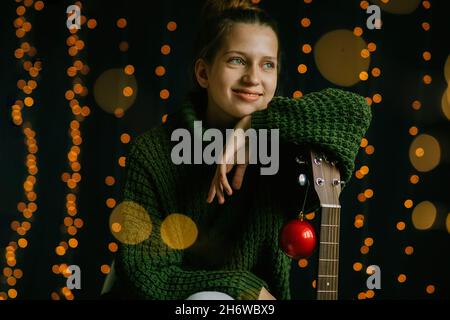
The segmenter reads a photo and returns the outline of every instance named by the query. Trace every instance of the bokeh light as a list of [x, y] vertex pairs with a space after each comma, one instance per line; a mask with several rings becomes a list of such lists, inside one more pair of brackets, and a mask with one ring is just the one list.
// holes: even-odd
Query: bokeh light
[[121, 242], [127, 244], [137, 244], [142, 242], [149, 238], [151, 234], [153, 226], [148, 212], [143, 207], [136, 203], [131, 201], [124, 201], [115, 207], [110, 216], [109, 223], [112, 235]]
[[367, 46], [365, 41], [360, 37], [355, 36], [352, 31], [342, 29], [329, 32], [321, 37], [316, 44], [314, 48], [314, 56], [316, 64], [321, 74], [329, 81], [337, 85], [346, 86], [351, 86], [360, 81], [360, 72], [367, 72], [370, 64], [370, 57], [362, 58], [361, 53]]
[[180, 250], [185, 249], [189, 247], [194, 244], [197, 239], [198, 234], [198, 230], [196, 225], [194, 221], [189, 217], [183, 214], [173, 213], [165, 218], [161, 225], [161, 237], [164, 242], [171, 248]]
[[441, 149], [438, 141], [433, 137], [427, 134], [421, 134], [415, 138], [410, 147], [409, 152], [409, 157], [411, 162], [415, 169], [421, 172], [427, 172], [432, 170], [439, 164], [441, 156]]
[[423, 201], [416, 205], [412, 213], [412, 222], [415, 228], [419, 230], [426, 230], [432, 227], [435, 221], [437, 214], [437, 210], [435, 206], [432, 202], [428, 201]]

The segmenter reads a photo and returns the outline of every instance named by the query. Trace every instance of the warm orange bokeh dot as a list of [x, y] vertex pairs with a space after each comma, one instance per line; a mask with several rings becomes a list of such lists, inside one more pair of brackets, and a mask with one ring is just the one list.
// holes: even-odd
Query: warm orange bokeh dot
[[133, 65], [127, 65], [124, 69], [125, 74], [130, 75], [132, 75], [134, 73], [135, 69]]
[[118, 246], [115, 242], [111, 242], [110, 244], [109, 242], [108, 249], [112, 252], [116, 252], [118, 250]]
[[302, 51], [307, 54], [309, 54], [312, 50], [312, 49], [311, 45], [307, 44], [304, 44], [302, 47]]
[[404, 251], [405, 251], [405, 254], [408, 255], [412, 255], [414, 251], [414, 248], [411, 246], [407, 246]]
[[367, 198], [372, 198], [374, 194], [373, 190], [371, 189], [366, 189], [364, 192], [364, 196]]
[[27, 107], [31, 107], [34, 103], [34, 101], [32, 97], [27, 97], [24, 99], [24, 103]]
[[411, 199], [407, 199], [404, 203], [405, 208], [409, 208], [408, 209], [412, 207], [413, 205], [413, 201]]
[[431, 53], [428, 51], [423, 52], [423, 56], [422, 54], [424, 60], [427, 61], [431, 60]]
[[308, 263], [308, 260], [306, 259], [300, 259], [298, 262], [299, 267], [302, 268], [303, 268], [307, 267]]
[[376, 67], [374, 68], [373, 68], [371, 72], [372, 74], [372, 76], [377, 77], [379, 77], [381, 75], [381, 71], [380, 68]]
[[76, 248], [78, 246], [78, 242], [77, 239], [73, 238], [72, 237], [69, 241], [69, 243], [68, 243], [71, 248]]
[[367, 45], [367, 50], [368, 48], [369, 52], [375, 52], [377, 47], [375, 43], [372, 42]]
[[126, 165], [126, 157], [123, 156], [119, 158], [118, 162], [121, 167], [125, 167]]
[[168, 99], [170, 95], [170, 94], [169, 90], [165, 89], [164, 89], [160, 91], [160, 98], [164, 100]]
[[369, 247], [373, 245], [374, 241], [373, 238], [369, 237], [364, 240], [364, 244]]
[[361, 300], [366, 299], [366, 293], [364, 292], [360, 292], [358, 295], [358, 299]]
[[360, 37], [363, 33], [363, 31], [361, 27], [355, 27], [353, 31], [353, 34], [358, 37]]
[[378, 94], [374, 94], [372, 98], [375, 103], [379, 103], [382, 101], [382, 97], [381, 94], [377, 93]]
[[298, 99], [302, 97], [303, 95], [303, 94], [300, 90], [296, 90], [293, 94], [293, 98]]
[[131, 138], [129, 134], [125, 133], [123, 133], [120, 138], [121, 142], [125, 144], [128, 144], [131, 140]]
[[307, 72], [307, 66], [304, 64], [300, 64], [298, 67], [298, 72], [301, 74], [303, 74]]
[[397, 279], [399, 283], [403, 283], [405, 282], [407, 278], [405, 274], [400, 274]]
[[374, 297], [375, 293], [373, 290], [367, 290], [366, 295], [367, 299], [368, 297], [369, 299]]
[[435, 291], [435, 286], [433, 285], [428, 285], [426, 288], [426, 292], [429, 294], [433, 294]]
[[396, 224], [396, 228], [400, 231], [403, 231], [405, 228], [406, 227], [405, 222], [401, 221], [400, 221]]
[[418, 110], [421, 108], [421, 102], [417, 100], [415, 100], [414, 102], [413, 100], [412, 107], [413, 109]]
[[126, 27], [127, 25], [127, 20], [125, 18], [122, 18], [118, 19], [116, 24], [118, 28], [121, 28], [122, 29]]
[[429, 75], [425, 75], [423, 78], [423, 82], [428, 85], [429, 83], [430, 85], [432, 81], [432, 77]]
[[363, 173], [359, 170], [358, 169], [355, 173], [355, 177], [358, 179], [362, 179], [364, 178], [364, 174], [361, 174]]
[[40, 11], [44, 8], [44, 4], [43, 1], [37, 1], [34, 5], [35, 10]]
[[368, 140], [366, 138], [362, 138], [360, 145], [360, 147], [364, 148], [367, 147], [368, 143]]
[[412, 175], [410, 178], [410, 183], [412, 184], [416, 184], [418, 183], [420, 179], [418, 175]]
[[302, 20], [301, 18], [301, 23], [302, 27], [306, 27], [305, 28], [310, 26], [311, 24], [311, 20], [308, 18], [303, 18]]
[[177, 25], [176, 22], [172, 21], [170, 21], [169, 23], [168, 21], [167, 28], [170, 31], [175, 31], [177, 29]]
[[110, 271], [110, 266], [106, 265], [102, 265], [101, 268], [101, 272], [104, 274], [108, 274]]
[[161, 120], [163, 124], [167, 122], [168, 114], [164, 114], [161, 119]]
[[367, 254], [369, 251], [369, 247], [365, 245], [363, 246], [361, 246], [360, 251], [362, 254]]
[[61, 256], [65, 254], [66, 249], [62, 246], [57, 246], [55, 250], [57, 255]]
[[430, 24], [428, 22], [424, 22], [422, 23], [422, 27], [425, 31], [429, 31], [430, 29]]
[[168, 45], [163, 45], [161, 48], [161, 52], [163, 55], [167, 55], [170, 54], [171, 50], [171, 47]]
[[361, 73], [360, 71], [359, 78], [360, 80], [364, 81], [368, 80], [368, 73], [366, 71], [362, 71]]
[[129, 47], [129, 45], [127, 41], [123, 41], [119, 43], [119, 49], [121, 52], [125, 52], [128, 51]]
[[358, 262], [355, 262], [353, 265], [353, 270], [356, 271], [361, 271], [362, 269], [362, 264]]
[[90, 29], [94, 29], [97, 25], [97, 21], [94, 19], [89, 19], [87, 23], [88, 28]]
[[372, 145], [368, 145], [365, 149], [366, 154], [370, 155], [374, 153], [375, 149]]
[[370, 57], [370, 53], [369, 50], [365, 49], [362, 49], [360, 55], [361, 53], [361, 57], [363, 58], [367, 58]]
[[123, 90], [123, 94], [125, 97], [129, 97], [133, 95], [133, 90], [130, 86], [126, 86]]
[[364, 175], [367, 175], [369, 172], [369, 167], [367, 166], [363, 166], [360, 168], [360, 172]]
[[418, 133], [418, 128], [414, 126], [410, 128], [409, 129], [409, 134], [412, 136], [416, 136]]
[[116, 205], [116, 200], [112, 198], [108, 198], [106, 202], [107, 207], [112, 208], [114, 208]]
[[163, 66], [159, 66], [155, 68], [155, 74], [158, 76], [163, 76], [166, 72], [165, 68]]
[[8, 295], [10, 298], [15, 299], [17, 296], [17, 291], [14, 289], [9, 289], [8, 291]]
[[115, 184], [115, 180], [114, 177], [110, 176], [107, 176], [105, 179], [105, 184], [109, 186], [111, 186]]
[[361, 1], [360, 3], [360, 7], [365, 10], [368, 8], [369, 4], [368, 2], [364, 0], [365, 1]]

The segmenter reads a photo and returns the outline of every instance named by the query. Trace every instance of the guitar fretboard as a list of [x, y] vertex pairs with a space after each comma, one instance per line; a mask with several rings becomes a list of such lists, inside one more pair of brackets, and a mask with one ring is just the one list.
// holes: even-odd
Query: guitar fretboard
[[340, 218], [340, 206], [335, 207], [322, 207], [321, 214], [320, 246], [319, 255], [317, 285], [317, 300], [338, 300], [338, 294], [339, 242]]

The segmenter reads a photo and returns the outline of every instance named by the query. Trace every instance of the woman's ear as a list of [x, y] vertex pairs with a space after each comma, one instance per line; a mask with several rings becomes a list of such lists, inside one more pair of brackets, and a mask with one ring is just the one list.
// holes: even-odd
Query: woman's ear
[[204, 60], [202, 59], [198, 59], [195, 64], [195, 74], [197, 81], [201, 87], [207, 89], [209, 84], [208, 75], [208, 66]]

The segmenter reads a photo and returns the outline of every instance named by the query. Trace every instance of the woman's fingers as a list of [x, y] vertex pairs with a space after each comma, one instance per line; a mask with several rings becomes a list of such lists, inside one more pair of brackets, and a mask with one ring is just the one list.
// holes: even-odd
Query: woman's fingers
[[225, 201], [223, 190], [222, 184], [220, 182], [218, 178], [216, 181], [216, 190], [219, 204], [223, 204]]
[[209, 190], [207, 200], [208, 203], [212, 203], [213, 200], [216, 194], [215, 177], [214, 177]]
[[241, 188], [245, 173], [247, 166], [247, 164], [241, 164], [236, 167], [236, 171], [235, 171], [232, 183], [235, 190], [239, 190]]
[[228, 170], [227, 169], [227, 165], [225, 164], [220, 164], [219, 167], [219, 180], [221, 185], [225, 191], [226, 191], [229, 196], [232, 195], [232, 189], [230, 185], [229, 184], [226, 174]]

